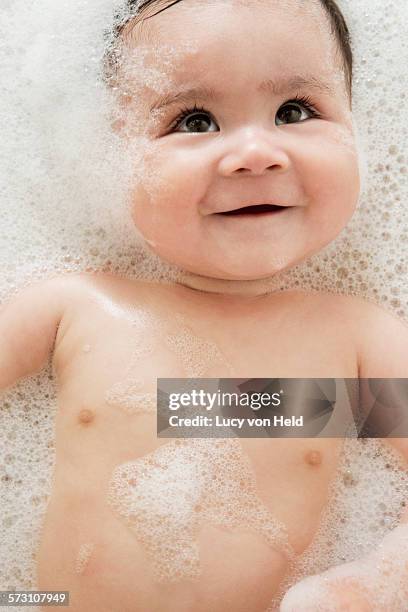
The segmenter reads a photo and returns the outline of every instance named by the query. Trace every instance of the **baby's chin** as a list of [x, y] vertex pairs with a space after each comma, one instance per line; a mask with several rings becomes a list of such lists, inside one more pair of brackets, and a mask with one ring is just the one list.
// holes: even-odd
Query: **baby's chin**
[[309, 257], [310, 253], [289, 252], [276, 254], [267, 249], [250, 249], [249, 252], [244, 249], [222, 253], [211, 253], [210, 249], [199, 257], [193, 249], [187, 251], [180, 249], [173, 249], [174, 245], [160, 243], [144, 237], [145, 246], [167, 266], [173, 266], [182, 274], [221, 281], [263, 281], [271, 279], [293, 267], [303, 260]]
[[261, 281], [270, 279], [281, 273], [292, 266], [292, 262], [288, 261], [282, 257], [267, 260], [250, 262], [229, 261], [226, 257], [224, 261], [215, 260], [196, 262], [192, 261], [192, 258], [172, 257], [167, 254], [161, 253], [155, 249], [150, 244], [150, 247], [161, 260], [167, 264], [175, 265], [182, 273], [189, 277], [200, 277], [222, 281]]
[[301, 258], [290, 257], [289, 254], [285, 254], [275, 255], [268, 252], [264, 254], [260, 253], [255, 257], [250, 254], [242, 254], [235, 259], [226, 257], [221, 260], [214, 260], [203, 262], [203, 265], [194, 266], [187, 262], [184, 269], [191, 273], [200, 274], [208, 277], [222, 280], [237, 281], [259, 281], [271, 279], [295, 266]]

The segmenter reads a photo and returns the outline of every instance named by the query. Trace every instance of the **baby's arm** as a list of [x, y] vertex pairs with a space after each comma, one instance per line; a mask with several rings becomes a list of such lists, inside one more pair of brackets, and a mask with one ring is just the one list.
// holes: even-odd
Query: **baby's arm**
[[[401, 397], [401, 408], [408, 407], [407, 389], [408, 385], [408, 326], [396, 317], [376, 306], [369, 304], [365, 310], [366, 314], [361, 322], [361, 333], [359, 337], [359, 378], [384, 378], [407, 379], [407, 383], [400, 384], [396, 383], [394, 387]], [[402, 438], [388, 438], [387, 442], [402, 454], [408, 466], [408, 437]], [[408, 427], [408, 416], [404, 427]]]
[[[304, 579], [288, 591], [281, 604], [280, 612], [330, 612], [343, 612], [347, 610], [358, 612], [405, 612], [408, 599], [408, 510], [402, 515], [400, 525], [389, 533], [371, 554], [354, 562], [335, 567], [321, 574]], [[354, 300], [350, 313], [352, 322], [351, 337], [357, 339], [359, 370], [359, 378], [408, 378], [408, 327], [395, 317], [382, 309], [359, 300]], [[389, 438], [385, 441], [392, 445], [402, 456], [408, 468], [408, 438]], [[408, 398], [402, 405], [408, 406]]]
[[63, 277], [41, 282], [24, 289], [16, 296], [0, 307], [0, 391], [15, 383], [20, 378], [38, 372], [44, 365], [53, 349], [58, 329], [64, 309], [67, 281]]
[[322, 574], [307, 578], [288, 591], [283, 600], [279, 612], [352, 612], [406, 612], [408, 597], [408, 524], [403, 523], [386, 535], [386, 536], [372, 553], [357, 561], [343, 564], [332, 568]]

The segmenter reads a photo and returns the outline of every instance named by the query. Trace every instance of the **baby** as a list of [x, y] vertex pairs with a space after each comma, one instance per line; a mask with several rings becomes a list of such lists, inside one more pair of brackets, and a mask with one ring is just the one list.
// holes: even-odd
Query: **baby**
[[[222, 378], [380, 378], [408, 376], [408, 332], [404, 325], [378, 307], [353, 297], [296, 291], [268, 292], [263, 281], [314, 254], [337, 236], [353, 214], [359, 195], [359, 173], [351, 113], [352, 58], [346, 24], [334, 0], [152, 0], [139, 4], [134, 15], [119, 28], [110, 59], [110, 79], [122, 107], [113, 127], [128, 147], [143, 144], [131, 195], [133, 220], [149, 247], [163, 259], [186, 271], [182, 282], [159, 284], [100, 274], [85, 274], [54, 278], [26, 289], [0, 312], [0, 390], [41, 369], [51, 353], [59, 387], [56, 426], [56, 465], [38, 559], [38, 585], [41, 590], [68, 590], [73, 612], [258, 612], [269, 610], [398, 610], [393, 593], [379, 609], [377, 588], [384, 574], [371, 589], [361, 579], [367, 559], [304, 581], [290, 589], [279, 604], [293, 560], [308, 548], [316, 532], [341, 453], [342, 440], [322, 439], [158, 440], [155, 410], [156, 379], [200, 376]], [[403, 518], [378, 554], [376, 568], [388, 559], [401, 559], [400, 568], [406, 567], [407, 531]], [[388, 440], [403, 463], [408, 459], [407, 440]]]

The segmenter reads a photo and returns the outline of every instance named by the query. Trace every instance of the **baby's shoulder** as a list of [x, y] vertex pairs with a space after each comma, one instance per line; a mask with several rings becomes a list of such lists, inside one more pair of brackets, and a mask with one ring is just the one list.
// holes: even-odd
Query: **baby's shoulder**
[[285, 302], [291, 310], [292, 318], [297, 319], [303, 329], [307, 328], [321, 335], [326, 334], [340, 346], [345, 342], [349, 342], [355, 349], [359, 366], [359, 376], [363, 378], [403, 378], [408, 377], [408, 325], [403, 319], [391, 312], [384, 306], [357, 296], [328, 293], [297, 291], [289, 291], [282, 293]]
[[106, 311], [105, 305], [125, 304], [130, 307], [143, 300], [143, 295], [148, 295], [148, 290], [142, 288], [145, 283], [107, 274], [91, 272], [89, 273], [70, 273], [60, 274], [31, 283], [19, 289], [18, 293], [8, 299], [5, 303], [0, 305], [2, 311], [8, 310], [13, 312], [15, 319], [32, 319], [41, 327], [47, 327], [55, 324], [58, 328], [60, 337], [63, 331], [85, 321], [89, 324], [92, 320], [96, 312]]
[[369, 316], [374, 316], [376, 307], [372, 304], [360, 298], [354, 296], [332, 293], [319, 292], [300, 290], [288, 290], [280, 292], [279, 297], [285, 309], [292, 312], [290, 313], [300, 321], [307, 319], [310, 324], [316, 323], [321, 326], [341, 326], [344, 332], [349, 328], [353, 328], [357, 321], [365, 319]]
[[99, 303], [105, 299], [109, 299], [112, 303], [119, 302], [136, 302], [142, 299], [144, 294], [149, 292], [148, 287], [153, 286], [153, 283], [108, 273], [98, 272], [92, 271], [59, 276], [55, 281], [60, 285], [64, 285], [66, 299], [69, 304], [85, 306]]
[[403, 378], [408, 377], [408, 325], [403, 319], [392, 312], [384, 306], [360, 297], [331, 294], [322, 294], [320, 305], [326, 305], [332, 324], [338, 325], [339, 333], [348, 335], [351, 341], [355, 344], [358, 356], [360, 378]]
[[293, 304], [293, 307], [311, 314], [315, 313], [321, 321], [329, 320], [346, 325], [350, 325], [355, 331], [364, 329], [376, 324], [389, 328], [389, 326], [404, 327], [408, 328], [401, 318], [389, 311], [385, 306], [381, 306], [373, 301], [357, 296], [332, 293], [318, 292], [298, 290], [289, 290], [282, 293], [287, 303]]

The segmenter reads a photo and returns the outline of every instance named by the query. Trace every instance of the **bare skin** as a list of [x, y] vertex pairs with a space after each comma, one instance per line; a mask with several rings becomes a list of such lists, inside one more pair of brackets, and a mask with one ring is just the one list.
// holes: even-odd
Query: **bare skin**
[[[1, 314], [0, 323], [4, 343], [0, 355], [1, 369], [0, 388], [13, 383], [15, 379], [38, 369], [55, 342], [53, 361], [59, 385], [56, 427], [56, 463], [52, 493], [43, 530], [38, 559], [39, 589], [70, 590], [70, 609], [76, 612], [195, 610], [224, 610], [261, 611], [267, 608], [288, 569], [287, 557], [279, 550], [267, 545], [259, 535], [243, 530], [228, 532], [209, 524], [203, 527], [198, 537], [201, 572], [200, 580], [182, 580], [173, 584], [157, 582], [143, 547], [108, 503], [108, 486], [115, 467], [148, 454], [170, 440], [157, 439], [155, 415], [131, 413], [106, 401], [106, 395], [124, 376], [135, 353], [161, 334], [155, 349], [140, 359], [137, 376], [145, 381], [143, 391], [154, 392], [156, 377], [186, 377], [186, 369], [180, 354], [165, 347], [165, 334], [177, 334], [186, 322], [195, 335], [213, 341], [226, 362], [206, 364], [204, 375], [222, 377], [335, 377], [380, 376], [392, 371], [391, 359], [386, 367], [376, 358], [378, 347], [367, 343], [368, 331], [375, 319], [383, 326], [385, 337], [398, 326], [402, 343], [408, 346], [408, 335], [403, 326], [381, 310], [353, 298], [293, 292], [247, 297], [205, 293], [181, 286], [144, 283], [106, 276], [88, 276], [59, 278], [28, 289]], [[249, 456], [256, 478], [257, 494], [272, 516], [286, 525], [291, 545], [297, 555], [308, 546], [317, 528], [320, 513], [327, 501], [327, 488], [336, 467], [341, 442], [332, 440], [254, 440], [241, 440], [244, 454]], [[29, 312], [38, 316], [26, 318]]]

